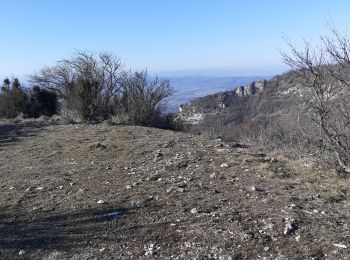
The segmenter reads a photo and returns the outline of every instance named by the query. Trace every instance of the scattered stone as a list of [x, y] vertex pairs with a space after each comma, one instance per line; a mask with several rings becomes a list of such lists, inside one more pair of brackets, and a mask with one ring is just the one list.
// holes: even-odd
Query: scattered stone
[[159, 160], [163, 157], [163, 153], [162, 155], [161, 150], [159, 150], [154, 153], [154, 157], [153, 161], [155, 161], [155, 162]]
[[138, 209], [142, 207], [142, 205], [140, 201], [132, 201], [132, 205], [133, 207]]
[[285, 220], [286, 224], [284, 230], [284, 234], [287, 235], [291, 235], [295, 234], [295, 233], [299, 227], [297, 222], [292, 218], [286, 218]]
[[96, 149], [100, 148], [98, 149], [104, 149], [108, 147], [106, 145], [99, 142], [95, 142], [89, 145], [89, 147], [90, 151], [92, 149]]
[[228, 168], [230, 166], [226, 163], [223, 163], [219, 166], [222, 168]]
[[251, 191], [263, 192], [265, 190], [259, 187], [253, 186], [249, 189], [251, 189]]
[[288, 207], [292, 209], [295, 209], [296, 208], [296, 204], [293, 203], [288, 206]]
[[149, 177], [148, 178], [149, 181], [153, 181], [158, 180], [161, 178], [161, 174], [157, 173], [154, 174]]
[[182, 188], [177, 188], [177, 191], [181, 193], [185, 192], [184, 191], [184, 189]]
[[216, 178], [217, 176], [217, 174], [215, 172], [213, 173], [208, 177], [212, 178]]
[[347, 246], [343, 244], [333, 244], [334, 246], [342, 249], [347, 249]]
[[106, 204], [107, 202], [105, 200], [101, 199], [97, 201], [97, 204]]
[[155, 243], [151, 242], [148, 247], [144, 247], [146, 248], [146, 251], [144, 255], [147, 256], [153, 256], [155, 252]]
[[187, 241], [183, 244], [185, 244], [185, 247], [190, 248], [191, 246], [191, 242]]

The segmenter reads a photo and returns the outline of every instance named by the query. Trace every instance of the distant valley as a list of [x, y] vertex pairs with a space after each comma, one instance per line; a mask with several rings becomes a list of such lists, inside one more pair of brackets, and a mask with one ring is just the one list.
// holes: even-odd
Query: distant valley
[[242, 77], [216, 76], [178, 76], [174, 77], [167, 77], [170, 81], [175, 91], [174, 95], [173, 95], [167, 99], [168, 105], [168, 111], [172, 112], [177, 111], [180, 104], [185, 103], [199, 97], [201, 97], [223, 91], [233, 89], [239, 86], [246, 85], [254, 81], [264, 79], [270, 79], [270, 76], [246, 76]]

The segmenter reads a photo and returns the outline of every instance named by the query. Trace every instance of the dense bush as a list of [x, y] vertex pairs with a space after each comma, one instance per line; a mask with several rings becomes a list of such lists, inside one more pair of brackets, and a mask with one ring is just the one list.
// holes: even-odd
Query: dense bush
[[46, 116], [52, 116], [57, 113], [58, 107], [58, 100], [57, 96], [54, 92], [43, 89], [37, 86], [34, 86], [30, 92], [30, 96], [29, 103], [28, 101], [24, 112], [24, 116], [27, 117], [37, 118], [43, 115]]
[[36, 86], [31, 89], [23, 89], [19, 83], [18, 79], [14, 79], [11, 85], [10, 79], [5, 79], [3, 85], [1, 89], [0, 98], [0, 118], [14, 118], [21, 114], [25, 117], [37, 118], [43, 115], [46, 116], [51, 116], [57, 113], [58, 103], [57, 95], [54, 93]]

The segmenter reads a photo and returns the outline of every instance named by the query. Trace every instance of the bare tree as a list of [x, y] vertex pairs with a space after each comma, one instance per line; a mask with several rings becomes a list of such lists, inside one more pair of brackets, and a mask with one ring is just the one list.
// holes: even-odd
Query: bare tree
[[112, 109], [113, 98], [120, 91], [119, 79], [122, 68], [122, 63], [117, 57], [110, 53], [104, 53], [96, 54], [85, 51], [76, 51], [70, 59], [61, 60], [54, 67], [46, 67], [30, 77], [32, 82], [47, 89], [55, 91], [65, 102], [68, 109], [76, 110], [84, 120], [90, 120], [109, 115]]
[[146, 71], [132, 73], [130, 72], [124, 72], [121, 81], [121, 88], [122, 93], [120, 97], [120, 101], [118, 103], [118, 112], [127, 116], [129, 123], [137, 125], [154, 125], [165, 108], [165, 104], [164, 99], [173, 94], [173, 89], [170, 85], [170, 80], [150, 79]]
[[300, 90], [301, 100], [308, 117], [312, 120], [313, 127], [308, 127], [305, 131], [306, 135], [319, 145], [322, 151], [329, 152], [335, 158], [338, 165], [342, 167], [346, 172], [350, 172], [350, 70], [350, 38], [331, 28], [331, 33], [321, 37], [321, 46], [317, 47], [313, 47], [310, 43], [305, 41], [304, 49], [299, 50], [289, 42], [287, 42], [291, 51], [291, 54], [282, 53], [284, 62], [289, 65], [301, 80]]

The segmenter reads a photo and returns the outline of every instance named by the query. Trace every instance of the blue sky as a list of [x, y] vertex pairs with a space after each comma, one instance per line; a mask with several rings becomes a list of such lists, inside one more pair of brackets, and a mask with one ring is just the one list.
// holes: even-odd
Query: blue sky
[[68, 57], [76, 49], [99, 51], [112, 51], [120, 57], [129, 69], [147, 69], [152, 73], [169, 74], [177, 72], [181, 74], [241, 75], [271, 75], [287, 69], [281, 62], [279, 50], [286, 48], [281, 36], [286, 36], [297, 44], [303, 37], [317, 42], [318, 36], [326, 31], [324, 22], [331, 18], [336, 25], [344, 28], [350, 24], [350, 1], [344, 0], [331, 1], [313, 0], [263, 0], [219, 0], [110, 0], [0, 0], [0, 19], [1, 38], [0, 43], [0, 76], [19, 77], [30, 74], [46, 65], [52, 65], [58, 60]]

